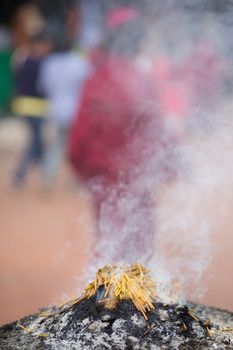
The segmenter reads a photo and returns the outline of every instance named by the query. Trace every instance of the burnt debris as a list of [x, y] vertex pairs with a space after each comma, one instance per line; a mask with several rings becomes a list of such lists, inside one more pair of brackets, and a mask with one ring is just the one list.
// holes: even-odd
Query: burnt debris
[[[233, 349], [233, 335], [230, 328], [233, 324], [233, 314], [220, 310], [199, 305], [170, 305], [159, 302], [153, 302], [154, 309], [147, 313], [147, 321], [131, 301], [124, 300], [118, 303], [117, 307], [110, 310], [98, 301], [95, 295], [88, 299], [84, 299], [72, 306], [48, 309], [39, 314], [24, 318], [18, 322], [0, 328], [0, 349], [10, 350], [14, 349], [49, 350], [66, 349], [129, 349], [224, 349]], [[206, 320], [208, 320], [208, 327], [206, 327]]]
[[59, 306], [42, 310], [37, 314], [18, 321], [0, 328], [0, 349], [9, 350], [57, 350], [80, 349], [84, 350], [97, 349], [101, 350], [110, 349], [116, 350], [177, 349], [233, 349], [233, 314], [225, 311], [194, 304], [164, 304], [159, 298], [157, 291], [157, 285], [151, 278], [148, 270], [138, 263], [130, 266], [105, 266], [97, 271], [94, 279], [88, 284], [79, 298], [75, 297]]

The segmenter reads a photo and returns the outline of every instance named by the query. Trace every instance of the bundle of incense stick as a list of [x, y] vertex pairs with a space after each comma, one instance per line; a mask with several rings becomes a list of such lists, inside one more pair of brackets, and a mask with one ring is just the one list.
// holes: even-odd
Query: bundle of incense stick
[[100, 303], [104, 303], [105, 307], [110, 309], [115, 307], [120, 300], [131, 300], [135, 306], [143, 315], [147, 319], [146, 313], [154, 309], [152, 302], [156, 295], [156, 285], [150, 276], [148, 271], [139, 263], [136, 263], [131, 266], [122, 266], [112, 265], [114, 266], [107, 265], [99, 269], [96, 274], [95, 278], [84, 290], [84, 294], [82, 299], [90, 298], [97, 293], [100, 287], [103, 287], [103, 291], [99, 300]]
[[[110, 309], [117, 307], [118, 303], [123, 300], [130, 300], [138, 310], [139, 310], [146, 320], [148, 320], [147, 313], [155, 309], [153, 301], [158, 304], [159, 299], [157, 290], [159, 286], [154, 282], [149, 274], [149, 270], [145, 269], [140, 263], [136, 263], [133, 265], [106, 265], [98, 270], [93, 281], [88, 284], [80, 297], [75, 296], [61, 305], [52, 308], [42, 312], [38, 316], [38, 321], [31, 327], [26, 327], [19, 322], [18, 325], [23, 331], [29, 334], [33, 333], [40, 337], [48, 337], [49, 333], [40, 332], [40, 326], [45, 319], [58, 315], [84, 300], [95, 296], [97, 303], [102, 303], [105, 308]], [[177, 313], [184, 331], [188, 331], [188, 326], [186, 325], [187, 317], [198, 323], [206, 330], [209, 336], [212, 336], [212, 323], [208, 320], [203, 320], [194, 314], [195, 311], [188, 306], [177, 305], [173, 307], [173, 311]], [[232, 332], [233, 328], [229, 327], [219, 327], [217, 331], [224, 332]], [[169, 304], [162, 304], [165, 307]], [[186, 318], [181, 318], [183, 314]], [[151, 326], [154, 327], [155, 323]]]

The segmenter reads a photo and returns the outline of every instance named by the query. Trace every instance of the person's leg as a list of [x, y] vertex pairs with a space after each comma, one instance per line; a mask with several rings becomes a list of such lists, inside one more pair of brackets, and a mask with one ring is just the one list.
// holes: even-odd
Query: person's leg
[[43, 182], [45, 186], [50, 187], [54, 182], [57, 172], [62, 161], [64, 157], [68, 130], [55, 124], [50, 126], [53, 130], [51, 130], [53, 135], [51, 135], [51, 137], [48, 143], [43, 161], [42, 169], [43, 175]]
[[43, 120], [42, 118], [34, 118], [32, 122], [33, 126], [34, 140], [32, 148], [32, 161], [36, 162], [40, 161], [43, 155], [44, 151], [43, 138], [42, 136]]
[[25, 117], [28, 126], [29, 138], [28, 143], [22, 155], [15, 172], [13, 178], [12, 185], [15, 187], [20, 187], [24, 183], [27, 172], [31, 165], [41, 157], [43, 151], [42, 136], [41, 134], [42, 130], [42, 121], [40, 118], [30, 117]]
[[108, 219], [112, 226], [109, 236], [112, 246], [115, 247], [112, 251], [112, 263], [126, 262], [131, 264], [138, 261], [145, 263], [152, 257], [155, 228], [153, 214], [154, 212], [150, 194], [146, 192], [133, 190], [135, 189], [127, 188], [121, 193], [116, 195], [114, 200], [111, 204], [112, 208], [110, 212], [111, 217]]

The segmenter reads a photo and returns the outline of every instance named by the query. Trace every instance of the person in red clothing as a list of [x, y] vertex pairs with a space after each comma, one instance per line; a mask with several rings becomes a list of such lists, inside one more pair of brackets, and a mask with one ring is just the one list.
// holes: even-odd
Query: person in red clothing
[[158, 112], [157, 100], [154, 89], [154, 84], [149, 75], [137, 67], [135, 58], [143, 37], [143, 33], [139, 14], [130, 7], [116, 10], [110, 13], [107, 18], [108, 32], [108, 37], [103, 47], [102, 54], [97, 54], [98, 62], [95, 72], [89, 79], [84, 88], [81, 106], [77, 114], [70, 134], [69, 153], [70, 160], [76, 173], [83, 178], [93, 195], [95, 204], [98, 229], [96, 235], [95, 255], [109, 263], [130, 262], [140, 259], [145, 262], [150, 258], [153, 248], [153, 240], [155, 229], [153, 215], [153, 201], [151, 195], [152, 177], [161, 180], [167, 172], [163, 157], [159, 156], [161, 149], [165, 152], [167, 142], [163, 133], [163, 121]]

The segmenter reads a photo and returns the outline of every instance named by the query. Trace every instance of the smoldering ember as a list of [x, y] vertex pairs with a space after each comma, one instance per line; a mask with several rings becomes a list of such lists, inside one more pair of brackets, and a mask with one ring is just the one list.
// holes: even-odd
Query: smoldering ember
[[38, 314], [26, 317], [13, 323], [0, 327], [0, 349], [10, 350], [25, 349], [35, 350], [84, 349], [97, 349], [101, 350], [108, 349], [155, 349], [233, 349], [233, 314], [227, 311], [192, 303], [182, 304], [176, 303], [167, 305], [156, 298], [156, 285], [151, 278], [148, 271], [138, 263], [134, 265], [122, 268], [115, 266], [106, 266], [98, 270], [94, 279], [85, 289], [82, 296], [68, 301], [62, 305], [41, 310]]

